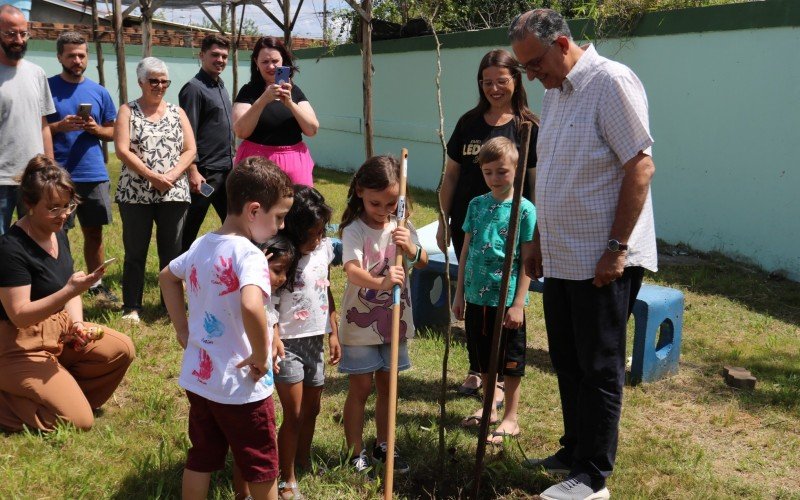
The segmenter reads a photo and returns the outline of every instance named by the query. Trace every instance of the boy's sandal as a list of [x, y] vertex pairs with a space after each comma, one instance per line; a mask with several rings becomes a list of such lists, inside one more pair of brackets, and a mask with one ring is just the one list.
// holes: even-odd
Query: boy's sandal
[[[520, 429], [515, 433], [511, 433], [504, 431], [492, 431], [487, 438], [486, 443], [492, 445], [502, 445], [504, 440], [507, 438], [516, 439], [521, 433]], [[498, 442], [497, 438], [501, 438]]]
[[278, 484], [278, 497], [282, 500], [304, 500], [304, 496], [300, 493], [297, 482], [287, 482], [283, 481]]

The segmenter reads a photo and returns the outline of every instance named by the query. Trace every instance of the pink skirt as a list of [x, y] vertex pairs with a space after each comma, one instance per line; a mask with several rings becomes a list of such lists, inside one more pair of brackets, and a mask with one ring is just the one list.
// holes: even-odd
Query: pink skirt
[[300, 184], [313, 187], [313, 180], [312, 173], [314, 162], [305, 143], [301, 142], [290, 146], [267, 146], [245, 140], [238, 147], [234, 163], [238, 164], [242, 159], [252, 156], [259, 156], [267, 158], [277, 164], [289, 177], [294, 184]]

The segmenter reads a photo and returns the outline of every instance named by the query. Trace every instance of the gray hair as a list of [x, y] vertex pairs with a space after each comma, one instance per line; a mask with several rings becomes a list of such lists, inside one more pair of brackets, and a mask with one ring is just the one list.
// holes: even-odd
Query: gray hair
[[168, 78], [168, 70], [164, 61], [154, 57], [146, 57], [139, 62], [136, 69], [137, 80], [140, 82], [145, 82], [149, 75], [153, 73], [164, 73]]
[[509, 28], [508, 35], [511, 42], [518, 42], [524, 39], [529, 35], [535, 36], [538, 40], [544, 44], [552, 44], [558, 37], [563, 36], [572, 39], [571, 32], [567, 23], [563, 16], [554, 10], [548, 9], [536, 9], [524, 13], [516, 17], [512, 22]]
[[68, 44], [81, 45], [87, 44], [87, 48], [88, 50], [88, 45], [85, 38], [81, 33], [74, 31], [65, 31], [60, 34], [57, 39], [57, 54], [63, 54], [64, 46]]

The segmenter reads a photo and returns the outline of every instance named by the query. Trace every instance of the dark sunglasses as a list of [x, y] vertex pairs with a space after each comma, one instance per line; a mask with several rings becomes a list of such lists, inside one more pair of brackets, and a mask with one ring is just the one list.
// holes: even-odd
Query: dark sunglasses
[[164, 88], [168, 88], [171, 84], [171, 80], [162, 80], [151, 78], [152, 79], [148, 79], [148, 82], [151, 87], [155, 89], [156, 88], [160, 85], [164, 87]]

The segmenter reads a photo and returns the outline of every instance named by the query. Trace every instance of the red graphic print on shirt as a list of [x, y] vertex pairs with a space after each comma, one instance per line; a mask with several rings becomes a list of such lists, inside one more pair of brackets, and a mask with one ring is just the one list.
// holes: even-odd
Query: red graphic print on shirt
[[196, 376], [199, 382], [204, 383], [210, 378], [213, 371], [213, 364], [211, 359], [207, 352], [203, 349], [200, 349], [199, 356], [199, 365], [198, 369], [192, 371], [192, 375]]
[[238, 291], [239, 287], [239, 280], [232, 267], [232, 258], [230, 257], [226, 259], [220, 255], [219, 259], [220, 263], [213, 266], [216, 274], [216, 279], [211, 282], [215, 284], [221, 285], [225, 288], [218, 294], [221, 296]]
[[189, 279], [190, 285], [190, 289], [193, 293], [197, 293], [200, 288], [197, 275], [197, 271], [196, 266], [192, 265]]

